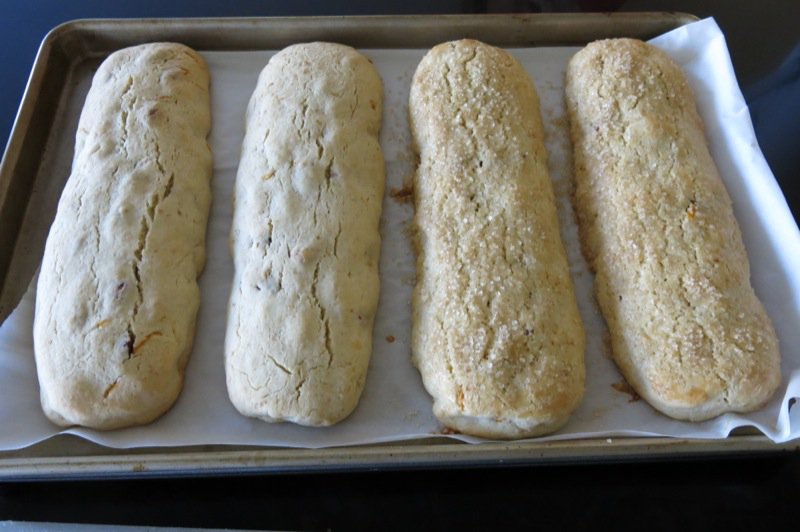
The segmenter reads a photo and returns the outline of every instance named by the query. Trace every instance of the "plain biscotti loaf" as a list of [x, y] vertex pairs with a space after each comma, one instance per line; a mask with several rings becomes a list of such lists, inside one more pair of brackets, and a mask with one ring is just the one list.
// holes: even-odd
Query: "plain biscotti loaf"
[[206, 64], [196, 52], [180, 44], [153, 43], [120, 50], [107, 57], [95, 75], [79, 121], [72, 170], [66, 184], [46, 244], [37, 287], [34, 342], [42, 405], [47, 416], [56, 423], [105, 429], [147, 423], [171, 408], [182, 387], [184, 369], [192, 347], [199, 294], [197, 279], [205, 263], [205, 234], [210, 202], [211, 154], [205, 138], [210, 130], [209, 78]]
[[575, 155], [576, 190], [575, 202], [584, 250], [596, 274], [595, 291], [601, 309], [610, 330], [613, 358], [635, 391], [661, 412], [678, 419], [704, 420], [728, 411], [745, 412], [762, 407], [780, 383], [780, 359], [776, 335], [765, 311], [750, 285], [748, 260], [728, 195], [709, 152], [692, 93], [684, 73], [665, 53], [639, 40], [619, 39], [594, 42], [574, 56], [567, 69], [567, 97]]
[[379, 75], [369, 59], [347, 46], [319, 42], [290, 46], [272, 57], [260, 76], [247, 111], [247, 125], [237, 177], [231, 245], [235, 269], [226, 336], [225, 363], [228, 392], [233, 405], [244, 415], [271, 421], [287, 421], [313, 426], [334, 424], [349, 415], [356, 406], [363, 388], [372, 349], [372, 330], [379, 292], [380, 217], [385, 179], [384, 161], [378, 137], [381, 123], [383, 89]]
[[414, 181], [417, 279], [413, 297], [412, 357], [434, 402], [433, 409], [439, 420], [451, 429], [487, 438], [519, 438], [551, 432], [563, 425], [582, 399], [584, 388], [584, 335], [559, 229], [555, 201], [548, 172], [537, 91], [523, 67], [507, 52], [470, 39], [436, 45], [422, 60], [413, 78], [410, 96], [410, 124], [420, 161]]

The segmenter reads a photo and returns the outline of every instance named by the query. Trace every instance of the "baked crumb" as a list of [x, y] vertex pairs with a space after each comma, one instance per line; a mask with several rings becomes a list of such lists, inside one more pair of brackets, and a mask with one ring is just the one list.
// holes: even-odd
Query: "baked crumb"
[[394, 188], [390, 190], [390, 196], [395, 200], [400, 203], [409, 203], [413, 201], [414, 194], [413, 187], [413, 183], [406, 183], [403, 187], [399, 188]]
[[608, 358], [612, 358], [612, 344], [611, 337], [610, 333], [606, 330], [603, 334], [602, 339], [602, 351], [604, 355]]
[[611, 385], [616, 391], [630, 395], [628, 402], [635, 402], [640, 400], [640, 397], [636, 391], [625, 381], [620, 381], [622, 382], [614, 383]]

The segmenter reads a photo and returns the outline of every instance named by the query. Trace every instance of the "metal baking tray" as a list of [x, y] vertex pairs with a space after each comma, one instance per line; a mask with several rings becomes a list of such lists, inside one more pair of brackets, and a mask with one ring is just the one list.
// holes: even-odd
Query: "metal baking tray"
[[[54, 28], [42, 41], [0, 168], [0, 323], [13, 311], [38, 268], [47, 234], [71, 161], [52, 148], [62, 108], [75, 86], [77, 74], [89, 60], [95, 61], [119, 48], [151, 41], [178, 41], [202, 51], [275, 50], [296, 42], [323, 40], [340, 42], [362, 48], [424, 48], [452, 38], [471, 37], [500, 46], [516, 47], [582, 45], [599, 38], [627, 36], [645, 40], [698, 19], [691, 15], [676, 13], [623, 13], [615, 14], [562, 14], [265, 18], [86, 20], [72, 21]], [[800, 441], [777, 445], [756, 431], [740, 430], [724, 440], [691, 440], [675, 438], [605, 438], [561, 441], [468, 444], [433, 438], [398, 443], [315, 449], [228, 446], [224, 445], [113, 450], [70, 435], [58, 436], [21, 450], [0, 452], [0, 479], [5, 480], [254, 474], [296, 472], [457, 467], [603, 461], [628, 461], [779, 452], [800, 449]]]

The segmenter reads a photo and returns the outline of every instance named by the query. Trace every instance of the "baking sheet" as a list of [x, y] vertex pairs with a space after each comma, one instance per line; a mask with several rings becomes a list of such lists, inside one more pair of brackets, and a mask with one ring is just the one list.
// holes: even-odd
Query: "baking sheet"
[[[225, 444], [320, 448], [441, 436], [471, 442], [482, 440], [444, 433], [430, 412], [431, 404], [409, 359], [410, 299], [415, 267], [406, 231], [413, 206], [392, 196], [409, 182], [413, 163], [406, 122], [406, 102], [411, 75], [425, 50], [363, 50], [376, 63], [385, 83], [385, 111], [382, 138], [387, 164], [387, 189], [381, 228], [384, 239], [381, 261], [382, 291], [374, 337], [374, 352], [364, 393], [356, 413], [336, 427], [316, 429], [287, 425], [271, 425], [242, 417], [228, 404], [222, 365], [225, 309], [233, 270], [226, 245], [231, 213], [230, 197], [243, 133], [245, 108], [258, 74], [272, 52], [203, 52], [212, 71], [213, 128], [210, 140], [215, 157], [214, 198], [208, 236], [208, 262], [201, 283], [202, 303], [195, 346], [182, 395], [170, 413], [149, 426], [104, 433], [83, 429], [59, 430], [41, 415], [33, 360], [31, 330], [34, 294], [30, 291], [0, 329], [0, 427], [0, 450], [20, 449], [63, 431], [115, 448]], [[712, 151], [729, 188], [751, 259], [754, 285], [775, 323], [781, 341], [784, 378], [782, 387], [767, 408], [746, 416], [726, 415], [708, 422], [692, 424], [670, 420], [618, 389], [622, 379], [609, 359], [604, 340], [605, 329], [591, 294], [591, 276], [580, 252], [568, 194], [570, 186], [569, 149], [562, 97], [564, 65], [577, 48], [539, 48], [512, 50], [534, 77], [541, 97], [552, 176], [559, 204], [559, 215], [587, 334], [587, 393], [583, 403], [563, 430], [535, 441], [641, 435], [707, 438], [724, 438], [735, 426], [755, 426], [776, 443], [800, 436], [799, 409], [789, 412], [788, 398], [800, 396], [799, 316], [800, 302], [800, 234], [779, 189], [756, 144], [747, 110], [733, 75], [724, 39], [714, 20], [708, 19], [681, 28], [652, 41], [666, 50], [687, 70], [708, 130]], [[73, 132], [90, 78], [80, 79], [59, 128]], [[57, 147], [68, 162], [71, 158], [72, 142], [66, 141]]]

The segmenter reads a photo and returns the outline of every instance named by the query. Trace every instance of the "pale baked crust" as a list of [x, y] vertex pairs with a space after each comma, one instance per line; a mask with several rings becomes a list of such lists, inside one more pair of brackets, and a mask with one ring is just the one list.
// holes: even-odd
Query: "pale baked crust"
[[210, 203], [211, 154], [205, 138], [210, 130], [209, 77], [205, 62], [196, 52], [180, 44], [152, 43], [116, 51], [104, 61], [94, 77], [79, 121], [73, 165], [47, 240], [37, 288], [34, 342], [42, 405], [46, 415], [57, 424], [109, 429], [149, 422], [170, 408], [181, 390], [184, 370], [192, 346], [199, 295], [197, 280], [205, 261], [205, 233]]
[[423, 58], [414, 75], [410, 96], [410, 125], [420, 160], [414, 183], [417, 277], [413, 298], [412, 357], [434, 402], [434, 413], [446, 426], [465, 433], [492, 438], [518, 438], [552, 432], [565, 423], [582, 398], [584, 390], [584, 335], [559, 229], [555, 202], [546, 162], [538, 95], [524, 68], [507, 52], [470, 39], [437, 45]]
[[384, 163], [378, 136], [381, 123], [383, 90], [379, 74], [368, 59], [349, 47], [331, 43], [312, 43], [290, 46], [273, 56], [261, 74], [247, 110], [247, 127], [237, 176], [231, 246], [236, 270], [229, 307], [225, 354], [227, 386], [231, 401], [242, 414], [270, 421], [289, 421], [305, 425], [330, 425], [348, 416], [356, 406], [363, 388], [372, 349], [372, 328], [378, 302], [380, 238], [379, 227], [385, 176]]
[[747, 412], [763, 406], [780, 383], [780, 357], [775, 332], [765, 311], [750, 285], [748, 259], [725, 187], [710, 155], [693, 95], [683, 72], [664, 52], [638, 40], [618, 39], [594, 42], [574, 56], [568, 66], [566, 91], [575, 155], [576, 190], [574, 199], [585, 253], [595, 271], [595, 294], [610, 330], [614, 360], [637, 393], [662, 412], [677, 419], [704, 420], [728, 411]]

